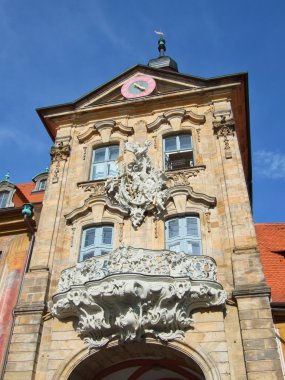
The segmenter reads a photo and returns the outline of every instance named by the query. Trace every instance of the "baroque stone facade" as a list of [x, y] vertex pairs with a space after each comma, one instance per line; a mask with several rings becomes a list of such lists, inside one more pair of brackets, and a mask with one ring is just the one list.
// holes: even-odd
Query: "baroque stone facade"
[[[137, 65], [76, 102], [60, 106], [44, 108], [38, 111], [55, 142], [51, 152], [52, 160], [48, 184], [35, 244], [16, 310], [13, 334], [3, 379], [107, 379], [118, 374], [124, 378], [130, 378], [134, 366], [145, 366], [144, 371], [151, 371], [149, 379], [156, 379], [160, 370], [163, 376], [211, 380], [216, 379], [281, 379], [282, 375], [269, 303], [270, 290], [266, 285], [257, 245], [251, 210], [251, 171], [249, 165], [249, 133], [247, 101], [247, 74], [237, 74], [219, 78], [203, 79], [181, 74], [168, 56], [159, 61], [169, 69]], [[157, 84], [149, 93], [147, 87], [150, 82]], [[121, 93], [122, 85], [130, 91]]]

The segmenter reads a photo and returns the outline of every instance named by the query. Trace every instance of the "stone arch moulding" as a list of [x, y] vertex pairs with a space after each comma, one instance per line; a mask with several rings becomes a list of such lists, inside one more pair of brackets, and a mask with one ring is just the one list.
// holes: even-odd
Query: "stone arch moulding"
[[161, 125], [166, 124], [170, 125], [172, 129], [179, 129], [179, 128], [184, 121], [189, 121], [195, 124], [200, 125], [205, 123], [206, 119], [205, 115], [201, 115], [197, 114], [190, 110], [191, 111], [187, 111], [184, 109], [173, 109], [175, 110], [170, 110], [165, 112], [161, 115], [157, 117], [154, 121], [148, 124], [147, 123], [147, 128], [148, 132], [152, 132], [159, 129]]
[[129, 135], [133, 134], [133, 128], [112, 120], [106, 120], [97, 122], [92, 126], [91, 126], [85, 131], [81, 133], [77, 136], [79, 143], [83, 143], [88, 140], [95, 134], [97, 134], [97, 133], [101, 135], [103, 141], [105, 140], [107, 141], [110, 136], [114, 131], [118, 131], [122, 133], [124, 135]]
[[108, 199], [106, 195], [92, 195], [85, 200], [83, 205], [75, 209], [69, 213], [65, 215], [66, 223], [69, 225], [75, 222], [76, 220], [85, 216], [92, 211], [92, 207], [96, 204], [100, 204], [107, 208], [112, 212], [116, 213], [120, 215], [127, 216], [128, 212], [124, 209], [118, 205], [114, 204]]
[[[146, 338], [144, 347], [148, 347], [154, 350], [157, 348], [160, 355], [163, 350], [168, 350], [173, 352], [173, 356], [180, 357], [189, 362], [192, 361], [199, 367], [206, 380], [221, 380], [221, 375], [214, 360], [200, 345], [193, 343], [191, 345], [185, 342], [170, 342], [166, 345], [150, 338]], [[53, 380], [72, 380], [72, 372], [78, 370], [79, 366], [86, 362], [89, 358], [93, 357], [92, 363], [94, 364], [93, 372], [96, 372], [96, 367], [98, 362], [101, 363], [97, 359], [103, 354], [102, 351], [111, 358], [112, 356], [112, 352], [123, 351], [129, 346], [131, 350], [134, 344], [138, 348], [139, 343], [128, 343], [124, 345], [119, 344], [115, 341], [109, 343], [108, 346], [102, 349], [94, 349], [90, 351], [87, 347], [81, 347], [73, 351], [62, 363], [58, 368], [53, 376]], [[114, 365], [123, 359], [115, 360], [114, 359]], [[133, 359], [139, 356], [134, 354]], [[96, 378], [90, 376], [90, 380]]]
[[167, 202], [171, 201], [172, 200], [176, 206], [177, 200], [178, 199], [182, 197], [185, 199], [185, 206], [188, 199], [190, 199], [193, 203], [197, 204], [201, 204], [206, 207], [207, 211], [210, 208], [214, 208], [216, 205], [216, 198], [205, 194], [203, 193], [198, 193], [193, 190], [191, 186], [181, 185], [178, 185], [174, 186], [169, 189], [168, 198]]

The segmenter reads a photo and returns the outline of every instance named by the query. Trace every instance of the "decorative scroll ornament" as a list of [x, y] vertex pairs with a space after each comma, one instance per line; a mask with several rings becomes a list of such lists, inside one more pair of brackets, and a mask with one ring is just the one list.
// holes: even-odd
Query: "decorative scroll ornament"
[[60, 166], [60, 162], [62, 161], [66, 161], [70, 154], [70, 149], [71, 151], [70, 144], [66, 141], [59, 141], [55, 143], [55, 145], [51, 148], [50, 152], [52, 163], [56, 163], [55, 167], [53, 172], [52, 183], [57, 183], [59, 179]]
[[95, 182], [87, 181], [89, 182], [84, 182], [78, 183], [78, 187], [83, 189], [85, 193], [86, 192], [91, 192], [92, 195], [105, 195], [106, 191], [105, 189], [105, 185], [103, 181], [101, 182]]
[[139, 341], [147, 334], [151, 334], [164, 341], [183, 337], [185, 330], [192, 326], [191, 314], [194, 309], [220, 305], [224, 305], [226, 298], [226, 293], [220, 284], [216, 282], [216, 264], [212, 258], [205, 256], [189, 256], [183, 253], [137, 249], [123, 246], [107, 255], [92, 258], [62, 272], [57, 292], [53, 299], [52, 315], [60, 319], [71, 317], [75, 319], [75, 327], [90, 348], [103, 346], [113, 339], [118, 338], [122, 341]]
[[215, 119], [213, 123], [214, 133], [216, 134], [217, 138], [223, 138], [224, 140], [224, 144], [225, 156], [227, 159], [232, 158], [232, 154], [230, 144], [230, 142], [228, 138], [230, 136], [234, 136], [235, 127], [235, 123], [233, 118], [231, 112], [229, 113], [225, 113], [223, 114], [221, 113], [217, 115], [214, 114], [214, 119]]
[[169, 179], [171, 186], [184, 185], [189, 185], [190, 183], [190, 178], [192, 177], [196, 177], [200, 172], [205, 170], [206, 166], [204, 165], [199, 165], [201, 166], [197, 166], [194, 168], [186, 169], [177, 171], [169, 172], [167, 174], [167, 178]]
[[111, 201], [118, 204], [129, 212], [131, 216], [131, 220], [134, 227], [138, 227], [143, 222], [146, 211], [155, 208], [158, 214], [162, 212], [165, 208], [164, 206], [169, 192], [166, 188], [166, 178], [161, 171], [154, 169], [147, 153], [148, 148], [152, 143], [146, 140], [143, 148], [138, 143], [126, 142], [125, 149], [133, 153], [135, 157], [129, 165], [123, 164], [117, 177], [108, 178], [105, 187], [108, 195]]
[[58, 141], [60, 142], [55, 143], [55, 145], [51, 148], [50, 153], [52, 160], [52, 162], [58, 161], [65, 160], [69, 157], [71, 148], [68, 142]]

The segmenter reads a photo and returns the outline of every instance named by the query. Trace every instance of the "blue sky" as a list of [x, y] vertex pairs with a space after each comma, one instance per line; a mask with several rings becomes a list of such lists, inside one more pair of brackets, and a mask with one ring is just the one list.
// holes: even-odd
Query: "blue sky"
[[276, 222], [285, 221], [284, 213], [285, 175], [284, 121], [285, 79], [284, 71], [285, 51], [285, 0], [270, 1], [262, 0], [217, 1], [211, 0], [150, 1], [114, 0], [51, 0], [47, 1], [29, 0], [0, 0], [0, 178], [9, 170], [13, 183], [28, 182], [50, 163], [49, 152], [52, 143], [36, 113], [34, 108], [72, 101], [114, 77], [137, 63], [147, 64], [148, 60], [157, 56], [157, 38], [153, 30], [162, 30], [166, 33], [167, 53], [178, 62], [180, 72], [205, 77], [217, 76], [245, 71], [249, 72], [250, 111], [253, 164], [253, 190], [254, 221], [259, 222]]

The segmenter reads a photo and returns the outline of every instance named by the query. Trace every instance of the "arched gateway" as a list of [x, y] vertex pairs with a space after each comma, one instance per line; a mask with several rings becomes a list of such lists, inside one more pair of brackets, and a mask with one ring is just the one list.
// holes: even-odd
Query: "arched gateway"
[[78, 380], [82, 379], [87, 380], [174, 380], [182, 380], [186, 379], [195, 380], [216, 380], [220, 379], [218, 372], [210, 358], [203, 353], [197, 350], [184, 345], [175, 343], [162, 344], [148, 338], [145, 342], [135, 343], [118, 344], [114, 343], [107, 347], [91, 352], [84, 350], [69, 358], [68, 363], [64, 363], [55, 375], [54, 380]]

